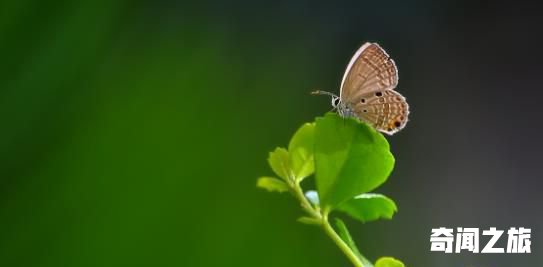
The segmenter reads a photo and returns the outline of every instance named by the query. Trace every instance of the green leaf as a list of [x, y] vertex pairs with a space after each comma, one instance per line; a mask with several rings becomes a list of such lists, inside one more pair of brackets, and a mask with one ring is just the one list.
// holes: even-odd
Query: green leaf
[[397, 211], [397, 207], [393, 200], [383, 195], [379, 194], [370, 193], [366, 193], [357, 196], [351, 199], [340, 204], [337, 209], [346, 213], [352, 217], [363, 222], [367, 222], [379, 219], [379, 218], [390, 219], [392, 218], [393, 214]]
[[383, 257], [379, 259], [378, 259], [375, 264], [375, 267], [405, 267], [405, 265], [400, 261], [394, 258], [390, 257]]
[[346, 226], [342, 220], [338, 218], [336, 218], [336, 225], [338, 229], [339, 234], [341, 238], [349, 247], [362, 263], [364, 267], [373, 267], [373, 264], [362, 255], [359, 251]]
[[333, 209], [343, 202], [357, 195], [371, 191], [386, 181], [394, 166], [394, 158], [390, 151], [388, 142], [382, 135], [371, 127], [352, 118], [343, 118], [334, 113], [330, 113], [316, 119], [315, 136], [315, 155], [316, 181], [322, 207], [326, 209]]
[[271, 192], [285, 192], [289, 190], [289, 188], [287, 184], [281, 180], [271, 177], [259, 177], [257, 181], [257, 187], [259, 187], [267, 190]]
[[314, 218], [304, 216], [297, 219], [298, 222], [310, 225], [318, 225], [322, 224], [322, 221]]
[[268, 160], [270, 166], [275, 173], [275, 174], [286, 181], [289, 181], [290, 173], [291, 170], [290, 165], [290, 159], [288, 151], [284, 148], [278, 147], [272, 152], [270, 152]]
[[288, 149], [290, 156], [290, 165], [297, 181], [300, 181], [310, 175], [314, 172], [314, 135], [315, 123], [306, 123], [300, 127], [293, 136], [289, 144]]

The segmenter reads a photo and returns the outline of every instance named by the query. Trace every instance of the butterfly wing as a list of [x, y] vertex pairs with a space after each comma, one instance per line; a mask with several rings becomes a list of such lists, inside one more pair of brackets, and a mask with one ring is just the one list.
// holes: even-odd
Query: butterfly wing
[[346, 70], [341, 84], [340, 95], [341, 99], [344, 103], [357, 102], [359, 97], [363, 94], [384, 90], [392, 90], [398, 85], [398, 72], [395, 63], [383, 49], [377, 43], [364, 43], [358, 50], [352, 58]]
[[399, 93], [393, 90], [382, 90], [382, 91], [362, 93], [359, 102], [352, 104], [351, 106], [357, 117], [374, 127], [376, 129], [387, 134], [391, 135], [404, 128], [408, 120], [409, 108], [405, 98]]
[[407, 123], [409, 111], [409, 107], [404, 96], [393, 90], [398, 84], [398, 71], [395, 63], [385, 51], [377, 43], [364, 43], [359, 49], [352, 58], [347, 68], [342, 81], [340, 93], [341, 101], [347, 105], [356, 115], [360, 119], [371, 125], [376, 129], [387, 134], [391, 135], [402, 129]]

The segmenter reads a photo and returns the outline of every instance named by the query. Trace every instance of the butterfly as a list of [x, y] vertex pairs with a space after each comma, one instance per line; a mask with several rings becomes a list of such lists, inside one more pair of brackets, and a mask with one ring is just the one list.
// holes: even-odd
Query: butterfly
[[398, 83], [398, 71], [395, 63], [385, 51], [376, 43], [368, 43], [364, 44], [359, 48], [350, 61], [344, 74], [341, 84], [339, 97], [332, 93], [318, 90], [311, 93], [313, 94], [332, 96], [332, 105], [341, 117], [355, 117], [364, 122], [370, 125], [381, 132], [391, 135], [404, 128], [408, 120], [409, 108], [405, 98], [399, 93], [394, 90]]

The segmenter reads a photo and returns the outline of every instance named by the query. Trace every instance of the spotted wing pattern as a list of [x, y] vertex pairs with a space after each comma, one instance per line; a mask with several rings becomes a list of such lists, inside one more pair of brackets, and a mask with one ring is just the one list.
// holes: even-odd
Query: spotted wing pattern
[[406, 124], [408, 120], [409, 108], [405, 98], [399, 93], [394, 90], [398, 83], [398, 72], [395, 63], [383, 49], [377, 43], [364, 43], [359, 49], [352, 58], [347, 68], [342, 81], [340, 92], [341, 102], [361, 120], [369, 124], [380, 131], [391, 135], [402, 129]]
[[350, 107], [359, 119], [369, 124], [378, 130], [387, 134], [391, 135], [404, 128], [408, 120], [409, 108], [405, 98], [397, 92], [392, 90], [381, 90], [383, 91], [369, 92], [361, 95], [357, 103], [352, 103]]

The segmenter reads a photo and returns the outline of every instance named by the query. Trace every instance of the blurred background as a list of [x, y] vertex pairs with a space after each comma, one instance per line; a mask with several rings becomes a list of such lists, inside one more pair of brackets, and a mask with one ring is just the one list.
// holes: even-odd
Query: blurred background
[[[344, 256], [320, 230], [294, 222], [302, 212], [291, 196], [267, 193], [254, 187], [257, 176], [273, 174], [266, 163], [267, 153], [277, 146], [285, 146], [297, 127], [330, 110], [330, 99], [308, 95], [316, 88], [337, 92], [346, 64], [363, 41], [379, 42], [397, 62], [400, 76], [398, 91], [408, 98], [412, 111], [407, 128], [389, 139], [397, 164], [388, 182], [377, 190], [396, 200], [400, 210], [393, 220], [363, 224], [346, 219], [362, 252], [372, 260], [388, 255], [401, 259], [408, 266], [543, 266], [541, 195], [542, 123], [542, 18], [539, 6], [510, 1], [273, 1], [187, 2], [98, 0], [62, 1], [17, 1], [1, 1], [0, 7], [0, 266], [350, 266]], [[532, 228], [532, 254], [448, 254], [429, 251], [431, 227]], [[502, 237], [498, 245], [504, 247], [508, 238]]]

